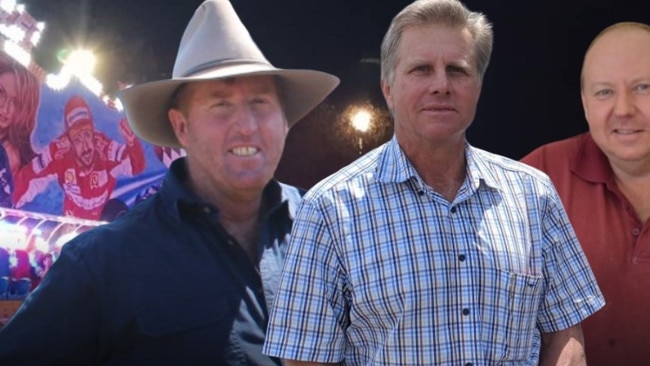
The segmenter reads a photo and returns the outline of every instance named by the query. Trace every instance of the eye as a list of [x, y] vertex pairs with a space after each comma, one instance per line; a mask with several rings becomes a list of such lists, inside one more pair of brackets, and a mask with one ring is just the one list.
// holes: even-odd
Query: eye
[[448, 66], [447, 67], [447, 71], [450, 73], [463, 74], [467, 74], [466, 69], [462, 67], [454, 65], [450, 65]]
[[269, 102], [267, 98], [257, 97], [258, 98], [254, 98], [252, 101], [253, 104], [267, 104]]
[[428, 65], [416, 65], [412, 70], [411, 72], [420, 73], [428, 73], [432, 71], [432, 67]]
[[636, 90], [645, 92], [650, 91], [650, 84], [639, 84], [635, 86], [635, 88]]
[[609, 89], [602, 89], [598, 90], [593, 94], [597, 97], [605, 97], [613, 94], [613, 90]]
[[219, 100], [215, 102], [214, 101], [213, 106], [218, 107], [226, 107], [230, 105], [230, 103], [224, 100]]

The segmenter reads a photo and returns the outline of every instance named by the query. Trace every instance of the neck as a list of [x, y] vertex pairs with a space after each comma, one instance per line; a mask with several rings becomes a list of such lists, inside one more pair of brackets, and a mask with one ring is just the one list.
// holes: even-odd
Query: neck
[[452, 202], [461, 186], [466, 174], [466, 163], [464, 151], [465, 144], [463, 139], [463, 142], [444, 146], [429, 144], [429, 147], [425, 149], [404, 150], [412, 165], [425, 182], [428, 185], [450, 202]]

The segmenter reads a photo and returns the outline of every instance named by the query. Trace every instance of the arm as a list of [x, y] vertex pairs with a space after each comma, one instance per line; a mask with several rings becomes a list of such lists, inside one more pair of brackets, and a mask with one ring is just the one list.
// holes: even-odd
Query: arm
[[584, 351], [584, 341], [582, 331], [579, 324], [563, 330], [551, 333], [542, 333], [542, 342], [540, 358], [540, 365], [543, 366], [555, 365], [560, 366], [582, 366], [586, 365], [586, 359]]
[[82, 260], [80, 254], [70, 248], [67, 243], [63, 248], [60, 258], [55, 262], [37, 289], [31, 293], [11, 319], [0, 331], [0, 365], [29, 364], [52, 365], [56, 364], [79, 365], [93, 365], [98, 363], [95, 357], [98, 352], [97, 343], [99, 339], [98, 332], [100, 328], [98, 321], [100, 312], [98, 299], [91, 279], [92, 275]]
[[27, 203], [32, 201], [37, 195], [46, 189], [51, 182], [56, 180], [58, 176], [57, 167], [62, 165], [71, 146], [67, 137], [62, 135], [51, 142], [40, 154], [36, 156], [28, 163], [21, 167], [13, 178], [14, 184], [13, 200], [16, 208], [20, 208]]
[[145, 160], [144, 151], [141, 143], [130, 128], [126, 119], [124, 118], [119, 121], [119, 129], [126, 142], [126, 150], [125, 155], [130, 159], [132, 172], [133, 176], [139, 174], [145, 169]]

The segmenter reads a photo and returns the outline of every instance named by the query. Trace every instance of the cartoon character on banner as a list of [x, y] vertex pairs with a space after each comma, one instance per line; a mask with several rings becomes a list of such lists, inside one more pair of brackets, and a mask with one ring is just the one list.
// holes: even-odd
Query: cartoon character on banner
[[40, 101], [40, 84], [36, 76], [12, 58], [0, 51], [0, 207], [12, 207], [12, 196], [15, 185], [14, 177], [20, 168], [33, 159], [35, 155], [31, 142], [31, 136], [36, 124], [36, 118]]
[[125, 118], [121, 119], [118, 124], [119, 130], [126, 143], [122, 143], [111, 139], [101, 132], [95, 129], [92, 113], [86, 101], [81, 96], [72, 96], [66, 104], [64, 114], [65, 132], [53, 141], [14, 177], [15, 185], [14, 199], [18, 208], [35, 199], [38, 194], [44, 191], [52, 181], [57, 180], [63, 191], [64, 197], [62, 214], [85, 219], [111, 221], [128, 209], [124, 203], [111, 198], [118, 177], [129, 177], [139, 174], [144, 170], [146, 162], [142, 144], [129, 127]]

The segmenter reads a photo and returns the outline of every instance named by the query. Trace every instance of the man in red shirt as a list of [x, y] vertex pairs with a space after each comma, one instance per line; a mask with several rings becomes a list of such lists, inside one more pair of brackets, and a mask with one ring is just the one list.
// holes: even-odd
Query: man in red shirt
[[64, 113], [66, 130], [64, 134], [50, 143], [48, 148], [17, 173], [14, 197], [17, 208], [32, 200], [52, 182], [57, 179], [64, 192], [63, 215], [98, 221], [102, 216], [102, 210], [110, 198], [116, 183], [116, 178], [120, 176], [132, 176], [143, 172], [146, 163], [142, 145], [130, 129], [126, 120], [122, 119], [119, 123], [119, 129], [127, 144], [112, 140], [100, 131], [95, 130], [90, 109], [84, 99], [78, 96], [72, 96], [66, 104]]
[[589, 132], [565, 140], [543, 145], [521, 160], [548, 173], [556, 187], [606, 300], [606, 306], [583, 322], [587, 361], [590, 366], [620, 365], [633, 366], [650, 365], [650, 352], [647, 331], [650, 326], [650, 25], [627, 22], [612, 25], [601, 32], [592, 42], [585, 55], [581, 78], [581, 95]]

